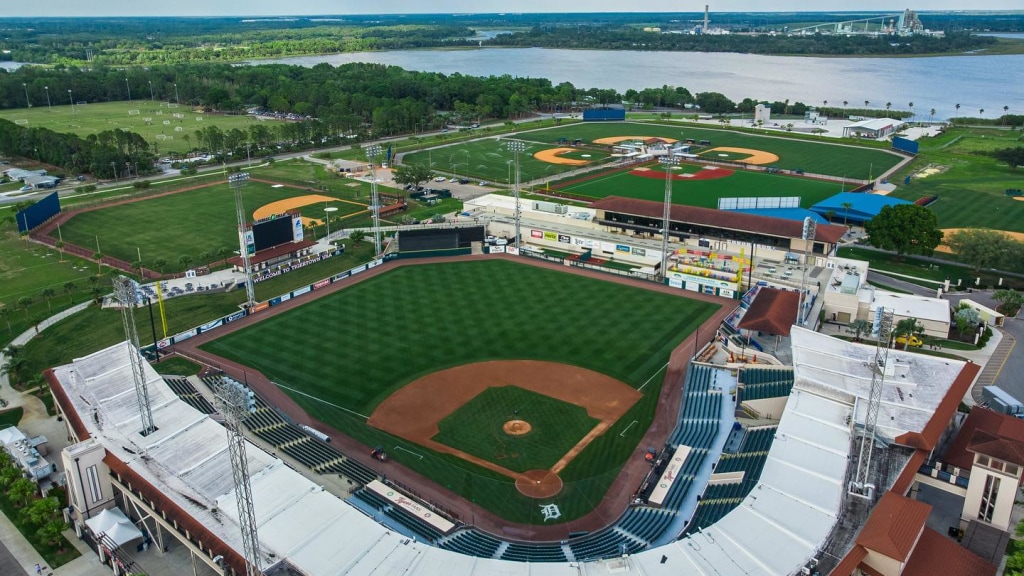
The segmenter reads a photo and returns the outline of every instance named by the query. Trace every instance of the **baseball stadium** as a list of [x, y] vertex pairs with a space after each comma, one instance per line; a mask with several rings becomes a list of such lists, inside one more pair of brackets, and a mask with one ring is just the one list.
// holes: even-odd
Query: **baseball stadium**
[[[242, 423], [261, 567], [265, 574], [630, 574], [788, 574], [845, 561], [853, 543], [842, 527], [875, 518], [848, 503], [847, 485], [874, 373], [866, 360], [875, 349], [790, 325], [798, 308], [756, 309], [743, 294], [750, 286], [755, 248], [789, 263], [799, 249], [808, 268], [830, 254], [846, 229], [821, 222], [817, 242], [795, 221], [769, 216], [772, 202], [803, 211], [897, 168], [906, 158], [888, 151], [709, 129], [597, 122], [517, 134], [526, 149], [517, 156], [504, 140], [491, 138], [404, 154], [403, 163], [425, 162], [441, 173], [510, 183], [516, 162], [532, 193], [580, 202], [589, 228], [569, 235], [549, 221], [529, 227], [507, 247], [492, 237], [513, 230], [500, 213], [460, 212], [468, 220], [400, 230], [373, 259], [163, 339], [140, 352], [129, 340], [44, 373], [74, 444], [64, 456], [91, 473], [72, 475], [69, 488], [83, 500], [72, 515], [118, 503], [133, 510], [141, 530], [165, 552], [187, 555], [197, 574], [246, 573], [245, 514], [237, 503], [217, 389], [228, 382], [254, 393]], [[198, 249], [223, 259], [239, 241], [233, 190], [220, 182], [205, 182], [142, 198], [108, 202], [42, 218], [31, 238], [81, 250], [160, 281], [166, 272], [128, 262], [172, 262]], [[900, 386], [915, 393], [885, 408], [871, 483], [907, 493], [977, 373], [975, 364], [893, 351], [902, 361]], [[360, 229], [373, 208], [364, 183], [320, 189], [268, 176], [251, 178], [244, 191], [246, 230], [234, 268], [246, 249], [262, 267], [308, 257], [320, 242], [308, 239], [329, 207], [340, 227]], [[718, 366], [710, 358], [725, 351], [731, 362], [729, 320], [744, 312], [770, 326], [783, 326], [792, 343], [792, 366], [766, 360]], [[197, 376], [160, 376], [141, 353], [179, 356], [204, 367]], [[663, 213], [670, 216], [669, 233], [686, 246], [663, 254], [647, 240]], [[139, 381], [144, 383], [154, 428], [140, 433]], [[407, 201], [397, 192], [377, 209], [404, 212]], [[756, 212], [709, 218], [728, 202]], [[777, 284], [792, 293], [799, 288], [782, 272]], [[660, 205], [671, 182], [673, 209]]]

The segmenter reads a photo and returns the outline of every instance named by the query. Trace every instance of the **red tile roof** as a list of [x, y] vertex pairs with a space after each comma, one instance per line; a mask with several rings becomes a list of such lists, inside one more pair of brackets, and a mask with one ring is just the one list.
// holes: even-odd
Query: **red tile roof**
[[998, 436], [979, 429], [974, 432], [967, 447], [968, 452], [983, 454], [1007, 462], [1011, 462], [1020, 465], [1024, 465], [1024, 443], [1019, 441]]
[[[250, 257], [250, 264], [256, 264], [295, 252], [313, 246], [317, 242], [308, 240], [299, 242], [289, 242], [270, 248], [259, 251]], [[228, 259], [228, 263], [237, 266], [242, 265], [242, 259], [239, 255]]]
[[761, 288], [738, 325], [740, 329], [760, 331], [774, 335], [789, 336], [799, 305], [800, 296], [798, 292], [789, 291], [770, 288]]
[[887, 492], [881, 498], [857, 538], [856, 544], [902, 562], [909, 557], [925, 524], [931, 509], [930, 505], [907, 498], [893, 492]]
[[829, 576], [851, 576], [861, 563], [867, 554], [867, 550], [861, 546], [855, 545], [832, 571]]
[[[731, 230], [743, 231], [793, 239], [802, 237], [803, 223], [799, 221], [692, 206], [672, 205], [670, 217], [672, 221]], [[589, 208], [660, 219], [663, 215], [663, 203], [651, 201], [610, 196], [591, 204]], [[816, 241], [836, 244], [846, 232], [845, 226], [826, 224], [818, 224], [816, 230]]]
[[925, 528], [901, 576], [932, 576], [940, 574], [944, 576], [992, 576], [996, 574], [997, 567], [934, 530]]
[[1019, 442], [1024, 442], [1024, 421], [1012, 416], [1002, 414], [983, 407], [974, 407], [969, 414], [961, 429], [947, 450], [941, 461], [966, 470], [971, 468], [973, 464], [973, 454], [968, 450], [976, 430], [981, 430], [991, 435]]
[[931, 450], [935, 448], [939, 440], [951, 421], [962, 399], [970, 388], [980, 371], [980, 365], [968, 362], [960, 371], [947, 393], [936, 409], [933, 415], [921, 432], [909, 432], [895, 438], [896, 443], [918, 449]]

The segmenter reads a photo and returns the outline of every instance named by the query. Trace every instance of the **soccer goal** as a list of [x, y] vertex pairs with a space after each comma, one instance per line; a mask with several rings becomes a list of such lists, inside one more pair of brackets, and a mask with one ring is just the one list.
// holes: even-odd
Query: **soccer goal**
[[136, 109], [132, 110], [128, 110], [128, 115], [131, 116], [139, 115], [140, 114], [140, 110]]

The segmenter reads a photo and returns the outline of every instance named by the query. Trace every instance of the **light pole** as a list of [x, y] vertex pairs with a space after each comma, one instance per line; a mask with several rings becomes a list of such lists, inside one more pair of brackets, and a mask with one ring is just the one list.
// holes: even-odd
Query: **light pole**
[[130, 101], [132, 100], [131, 95], [129, 82], [127, 77], [125, 77], [125, 80], [127, 91], [128, 100]]
[[23, 87], [25, 91], [25, 92], [27, 107], [30, 108], [32, 107], [31, 103], [29, 99], [29, 95], [27, 89], [27, 84], [23, 82]]
[[117, 178], [116, 163], [112, 160], [110, 164], [111, 165], [113, 173], [114, 173], [115, 182], [117, 181], [118, 177]]
[[155, 97], [153, 89], [152, 81], [150, 79], [148, 82], [151, 94], [151, 101], [155, 101]]
[[335, 212], [339, 209], [336, 207], [331, 207], [329, 206], [324, 208], [326, 225], [327, 236], [325, 237], [329, 246], [330, 242], [330, 238], [329, 240], [330, 232], [330, 222], [333, 212]]
[[375, 254], [375, 258], [381, 258], [382, 244], [379, 213], [380, 207], [377, 181], [376, 174], [376, 159], [382, 152], [382, 147], [378, 144], [374, 144], [366, 148], [367, 159], [369, 159], [371, 170], [371, 209], [373, 221]]
[[659, 161], [664, 169], [665, 175], [665, 191], [663, 213], [662, 246], [661, 277], [663, 281], [667, 278], [668, 257], [670, 230], [673, 181], [674, 177], [672, 168], [679, 164], [679, 158], [670, 153], [659, 157]]
[[514, 155], [515, 173], [515, 183], [514, 187], [515, 209], [514, 213], [515, 227], [515, 246], [518, 252], [520, 246], [520, 241], [521, 235], [520, 231], [521, 219], [520, 184], [520, 164], [519, 157], [520, 153], [525, 151], [525, 143], [517, 140], [510, 140], [507, 145], [508, 150], [512, 151]]
[[255, 305], [255, 297], [251, 271], [251, 265], [248, 239], [252, 233], [247, 227], [242, 195], [242, 188], [249, 179], [249, 174], [245, 172], [240, 172], [229, 175], [228, 180], [230, 188], [234, 191], [240, 248], [240, 253], [242, 260], [247, 300], [245, 308], [250, 308]]
[[74, 113], [75, 112], [74, 99], [73, 101], [72, 91], [73, 90], [69, 89], [67, 91], [69, 95], [69, 101], [72, 107], [72, 112]]
[[48, 111], [52, 113], [52, 107], [49, 93], [48, 88], [48, 86], [44, 86], [44, 89], [46, 94], [48, 107]]
[[176, 104], [180, 106], [180, 100], [178, 94], [178, 88], [176, 83], [174, 83], [175, 96]]

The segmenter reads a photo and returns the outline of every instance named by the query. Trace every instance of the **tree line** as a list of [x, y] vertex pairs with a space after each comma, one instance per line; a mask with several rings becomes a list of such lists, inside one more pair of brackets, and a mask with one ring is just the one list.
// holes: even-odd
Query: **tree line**
[[0, 119], [0, 155], [30, 158], [50, 165], [57, 166], [73, 174], [90, 173], [100, 178], [109, 178], [125, 173], [127, 165], [133, 171], [145, 173], [151, 172], [155, 158], [148, 143], [137, 133], [116, 129], [89, 135], [83, 138], [71, 133], [59, 133], [48, 129], [21, 126], [7, 120]]

